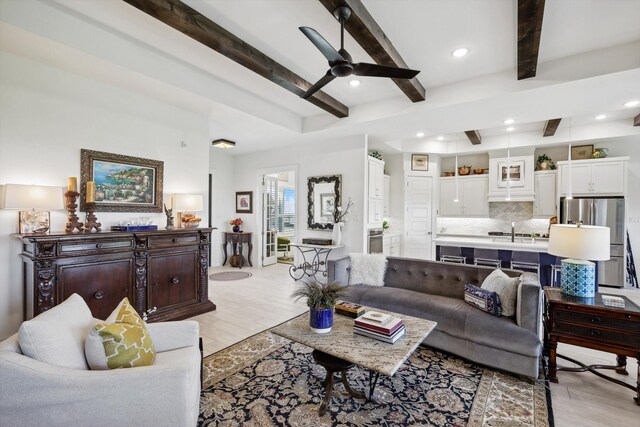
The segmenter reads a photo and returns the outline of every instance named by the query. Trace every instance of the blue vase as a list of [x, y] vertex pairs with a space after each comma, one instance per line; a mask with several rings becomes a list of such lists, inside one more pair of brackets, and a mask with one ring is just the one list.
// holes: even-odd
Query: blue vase
[[233, 232], [238, 233], [240, 231], [240, 227], [238, 225], [234, 225], [232, 228]]
[[309, 323], [312, 330], [317, 333], [326, 333], [330, 332], [333, 324], [333, 308], [327, 309], [318, 309], [310, 308], [310, 317]]

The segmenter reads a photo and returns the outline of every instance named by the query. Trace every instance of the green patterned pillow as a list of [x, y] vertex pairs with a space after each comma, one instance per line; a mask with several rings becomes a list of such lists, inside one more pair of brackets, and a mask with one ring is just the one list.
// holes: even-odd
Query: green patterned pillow
[[126, 297], [118, 306], [109, 318], [115, 318], [115, 323], [99, 323], [91, 330], [85, 344], [85, 354], [90, 368], [94, 370], [101, 370], [145, 366], [153, 364], [155, 357], [155, 352], [151, 338], [146, 328], [145, 324], [136, 311], [130, 304]]

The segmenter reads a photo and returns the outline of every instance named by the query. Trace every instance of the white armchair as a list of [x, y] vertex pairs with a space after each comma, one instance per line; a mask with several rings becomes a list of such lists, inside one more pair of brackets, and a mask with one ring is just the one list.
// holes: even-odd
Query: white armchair
[[201, 355], [199, 348], [199, 327], [196, 321], [180, 321], [147, 324], [157, 354], [155, 363], [150, 366], [102, 371], [96, 371], [66, 368], [38, 361], [22, 354], [17, 334], [0, 343], [0, 426], [100, 426], [131, 425], [182, 426], [196, 426], [199, 410]]

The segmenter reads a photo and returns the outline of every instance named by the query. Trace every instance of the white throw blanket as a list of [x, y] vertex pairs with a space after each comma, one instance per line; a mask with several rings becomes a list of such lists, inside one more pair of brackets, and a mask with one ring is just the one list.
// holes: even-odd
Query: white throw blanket
[[380, 254], [374, 254], [353, 253], [349, 254], [351, 263], [350, 268], [349, 284], [352, 285], [359, 284], [363, 284], [375, 286], [384, 286], [384, 279], [387, 263], [387, 256]]

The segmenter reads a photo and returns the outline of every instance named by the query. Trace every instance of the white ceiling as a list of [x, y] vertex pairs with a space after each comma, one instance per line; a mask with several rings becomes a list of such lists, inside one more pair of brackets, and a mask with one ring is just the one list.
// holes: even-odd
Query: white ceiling
[[[483, 135], [491, 136], [503, 133], [502, 121], [508, 117], [516, 118], [516, 134], [541, 129], [546, 119], [558, 117], [572, 118], [575, 126], [590, 124], [597, 112], [609, 114], [604, 122], [630, 118], [639, 113], [640, 108], [626, 109], [621, 104], [630, 99], [640, 99], [640, 0], [555, 0], [546, 2], [537, 78], [520, 81], [516, 80], [516, 0], [363, 0], [364, 4], [410, 67], [421, 70], [418, 79], [427, 90], [427, 101], [412, 104], [394, 83], [387, 79], [363, 78], [359, 88], [348, 87], [347, 79], [336, 79], [324, 90], [350, 108], [350, 118], [338, 119], [120, 0], [27, 0], [0, 3], [0, 25], [5, 35], [0, 48], [63, 67], [70, 61], [86, 64], [72, 71], [106, 81], [104, 70], [109, 69], [108, 81], [170, 102], [176, 92], [182, 94], [176, 104], [211, 116], [211, 138], [227, 137], [238, 141], [237, 153], [267, 149], [294, 143], [306, 143], [366, 132], [371, 142], [416, 141], [415, 133], [421, 129], [429, 137], [445, 134], [448, 142], [459, 139], [465, 129], [480, 129]], [[314, 82], [327, 71], [326, 60], [297, 28], [304, 25], [317, 29], [333, 46], [339, 46], [339, 24], [318, 0], [182, 0], [195, 9], [309, 81]], [[345, 46], [356, 61], [372, 62], [363, 49], [346, 33]], [[451, 51], [459, 47], [471, 49], [463, 59], [452, 58]], [[629, 134], [640, 135], [640, 129], [630, 126]]]

